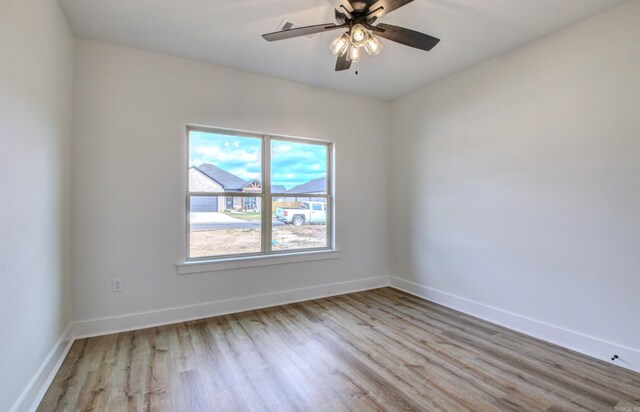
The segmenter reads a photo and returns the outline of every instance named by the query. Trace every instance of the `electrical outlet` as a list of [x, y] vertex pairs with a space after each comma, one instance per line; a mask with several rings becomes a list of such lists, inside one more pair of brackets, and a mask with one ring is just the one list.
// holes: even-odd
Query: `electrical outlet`
[[113, 278], [112, 281], [112, 292], [121, 292], [123, 289], [123, 282], [122, 278]]

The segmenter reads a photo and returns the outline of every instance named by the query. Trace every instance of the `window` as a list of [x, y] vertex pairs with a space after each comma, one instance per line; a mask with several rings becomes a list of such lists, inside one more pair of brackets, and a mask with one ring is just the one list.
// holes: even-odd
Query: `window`
[[332, 249], [332, 190], [331, 186], [332, 146], [329, 142], [272, 136], [197, 127], [189, 127], [188, 131], [187, 260], [207, 260], [232, 257], [279, 254], [300, 251]]

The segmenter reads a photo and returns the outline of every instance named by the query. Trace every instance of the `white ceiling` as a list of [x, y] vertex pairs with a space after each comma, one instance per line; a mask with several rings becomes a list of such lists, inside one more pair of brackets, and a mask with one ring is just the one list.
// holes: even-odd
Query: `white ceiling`
[[384, 49], [379, 56], [362, 58], [357, 77], [354, 70], [334, 73], [335, 58], [327, 47], [339, 31], [318, 34], [315, 39], [298, 38], [269, 43], [261, 38], [261, 34], [275, 31], [284, 17], [302, 25], [333, 23], [332, 0], [59, 0], [76, 36], [170, 54], [264, 74], [364, 96], [391, 100], [433, 82], [619, 4], [625, 0], [417, 0], [383, 17], [378, 21], [406, 27], [438, 37], [442, 40], [430, 53], [404, 46], [382, 39]]

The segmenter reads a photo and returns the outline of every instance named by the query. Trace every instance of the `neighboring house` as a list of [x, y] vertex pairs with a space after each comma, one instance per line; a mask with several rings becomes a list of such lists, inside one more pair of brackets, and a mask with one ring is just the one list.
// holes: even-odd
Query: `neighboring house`
[[252, 197], [233, 197], [234, 193], [261, 193], [261, 183], [257, 180], [253, 180], [247, 181], [214, 165], [205, 163], [198, 166], [192, 166], [189, 170], [189, 188], [191, 192], [224, 192], [230, 194], [227, 196], [209, 196], [203, 197], [195, 196], [191, 198], [191, 212], [221, 212], [227, 210], [260, 211], [260, 202], [260, 198]]
[[271, 193], [274, 194], [273, 198], [271, 199], [275, 202], [281, 202], [286, 200], [286, 198], [282, 196], [279, 196], [279, 194], [286, 194], [287, 192], [286, 187], [283, 185], [272, 185], [271, 188]]
[[326, 193], [326, 188], [327, 186], [326, 181], [326, 177], [316, 178], [305, 183], [294, 187], [287, 191], [288, 194], [315, 194]]
[[[261, 197], [234, 197], [234, 193], [260, 193], [262, 189], [260, 181], [256, 179], [247, 181], [225, 170], [211, 164], [205, 163], [198, 166], [192, 166], [189, 170], [189, 192], [223, 192], [229, 196], [191, 196], [191, 212], [222, 212], [226, 210], [253, 211], [259, 212], [261, 208]], [[273, 201], [285, 201], [287, 198], [276, 194], [303, 194], [326, 193], [326, 178], [322, 177], [294, 187], [287, 191], [284, 185], [275, 185], [271, 186], [271, 192], [275, 194]]]
[[[314, 179], [300, 185], [294, 187], [287, 191], [288, 194], [305, 194], [309, 195], [316, 194], [322, 194], [326, 193], [327, 187], [326, 177], [322, 177], [320, 178]], [[307, 198], [314, 201], [325, 201], [325, 198], [314, 198], [313, 196]], [[298, 197], [294, 198], [297, 202]]]
[[[260, 193], [262, 190], [262, 185], [259, 180], [245, 180], [214, 165], [208, 163], [204, 163], [199, 166], [192, 166], [189, 170], [189, 191], [206, 193], [209, 192], [222, 192], [229, 193], [229, 196], [195, 196], [191, 198], [191, 212], [223, 212], [226, 210], [234, 210], [251, 211], [260, 210], [260, 197], [234, 197], [233, 193]], [[287, 189], [282, 185], [273, 185], [271, 188], [271, 193], [287, 193]], [[275, 201], [281, 198], [274, 198]]]

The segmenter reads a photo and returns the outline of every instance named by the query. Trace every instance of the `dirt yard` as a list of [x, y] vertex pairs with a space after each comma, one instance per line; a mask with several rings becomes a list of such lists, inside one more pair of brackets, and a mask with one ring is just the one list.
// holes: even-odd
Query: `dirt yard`
[[[244, 253], [259, 253], [261, 249], [261, 243], [260, 228], [246, 228], [244, 229], [231, 229], [200, 231], [191, 232], [190, 244], [191, 248], [191, 257], [217, 256]], [[273, 227], [272, 246], [273, 251], [282, 250], [322, 247], [326, 247], [326, 225], [306, 225], [298, 227], [288, 225]]]

